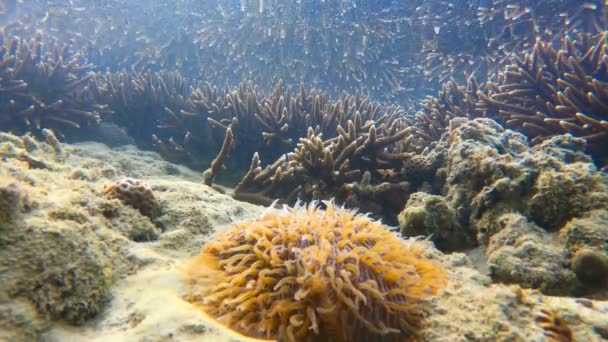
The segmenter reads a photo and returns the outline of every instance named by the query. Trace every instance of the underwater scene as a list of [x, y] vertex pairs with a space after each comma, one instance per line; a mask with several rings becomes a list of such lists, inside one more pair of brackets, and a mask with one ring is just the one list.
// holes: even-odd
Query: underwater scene
[[608, 1], [549, 0], [0, 0], [0, 342], [313, 341], [327, 342], [424, 341], [530, 341], [535, 342], [608, 341]]

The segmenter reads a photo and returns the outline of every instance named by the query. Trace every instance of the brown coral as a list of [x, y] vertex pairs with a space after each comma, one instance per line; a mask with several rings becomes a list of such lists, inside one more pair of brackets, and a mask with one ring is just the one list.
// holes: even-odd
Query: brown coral
[[150, 218], [156, 218], [160, 213], [160, 207], [149, 185], [140, 180], [131, 178], [125, 178], [115, 182], [114, 184], [108, 186], [103, 190], [106, 196], [111, 199], [119, 199], [123, 204], [131, 206], [139, 211], [144, 215]]
[[314, 340], [351, 341], [384, 341], [403, 340], [417, 333], [424, 310], [424, 300], [434, 296], [447, 285], [447, 273], [434, 262], [423, 257], [428, 245], [416, 240], [402, 240], [379, 224], [364, 216], [336, 207], [330, 202], [324, 202], [327, 208], [324, 212], [315, 205], [303, 206], [279, 214], [269, 213], [257, 220], [239, 224], [204, 246], [200, 254], [189, 265], [187, 269], [192, 288], [191, 301], [222, 323], [237, 331], [252, 337], [296, 341]]

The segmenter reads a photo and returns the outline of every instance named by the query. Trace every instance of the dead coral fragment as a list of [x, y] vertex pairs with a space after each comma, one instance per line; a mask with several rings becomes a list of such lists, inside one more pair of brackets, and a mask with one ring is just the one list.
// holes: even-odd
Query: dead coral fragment
[[239, 332], [252, 337], [294, 341], [397, 341], [406, 339], [416, 334], [424, 311], [424, 300], [437, 295], [447, 284], [447, 274], [438, 264], [423, 257], [428, 245], [416, 240], [403, 240], [386, 230], [382, 225], [354, 212], [335, 207], [332, 202], [325, 202], [326, 210], [319, 210], [315, 203], [278, 214], [270, 213], [257, 220], [240, 223], [203, 247], [201, 253], [188, 266], [188, 276], [192, 286], [191, 301], [220, 322]]
[[119, 199], [123, 204], [128, 205], [140, 211], [144, 215], [152, 219], [160, 215], [160, 207], [149, 185], [140, 180], [131, 178], [125, 178], [115, 182], [114, 184], [107, 186], [104, 190], [104, 192], [109, 199]]
[[574, 341], [573, 335], [571, 330], [566, 321], [559, 316], [556, 312], [546, 309], [542, 309], [537, 319], [538, 324], [545, 332], [548, 341], [555, 342], [569, 342]]

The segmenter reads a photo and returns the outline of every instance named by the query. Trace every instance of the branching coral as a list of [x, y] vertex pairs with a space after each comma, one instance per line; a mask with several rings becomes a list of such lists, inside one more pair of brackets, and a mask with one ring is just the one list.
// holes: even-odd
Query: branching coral
[[[432, 0], [424, 2], [416, 8], [416, 26], [420, 27], [421, 34], [422, 52], [421, 64], [425, 77], [443, 82], [453, 77], [462, 82], [473, 77], [482, 82], [501, 67], [511, 53], [527, 50], [539, 39], [558, 42], [566, 33], [577, 31], [593, 34], [603, 34], [608, 23], [608, 7], [604, 1], [516, 0], [462, 1]], [[437, 9], [446, 9], [438, 13]]]
[[83, 62], [80, 54], [72, 53], [58, 43], [50, 41], [43, 45], [43, 35], [39, 32], [31, 39], [15, 37], [7, 37], [4, 32], [0, 32], [0, 124], [3, 130], [23, 131], [29, 128], [38, 129], [48, 127], [63, 129], [75, 128], [98, 122], [101, 113], [107, 111], [106, 107], [95, 103], [94, 93], [89, 90], [93, 76], [91, 66]]
[[421, 110], [414, 115], [407, 115], [407, 123], [413, 128], [414, 138], [412, 142], [412, 149], [417, 152], [421, 152], [425, 149], [429, 149], [440, 139], [442, 134], [448, 129], [450, 120], [456, 117], [474, 118], [477, 114], [475, 111], [478, 100], [477, 92], [479, 88], [478, 84], [473, 80], [469, 81], [466, 86], [461, 86], [456, 81], [452, 80], [443, 85], [441, 90], [436, 97], [430, 95], [421, 102]]
[[327, 202], [325, 211], [319, 209], [313, 204], [280, 213], [269, 213], [257, 220], [239, 224], [205, 245], [200, 254], [187, 266], [191, 287], [190, 301], [227, 326], [248, 336], [291, 341], [317, 341], [321, 340], [344, 341], [399, 341], [415, 335], [420, 326], [426, 300], [438, 294], [447, 285], [448, 277], [440, 265], [423, 257], [428, 247], [424, 242], [413, 240], [402, 240], [376, 222]]
[[[313, 88], [308, 90], [301, 84], [299, 88], [286, 87], [279, 81], [270, 94], [266, 94], [250, 83], [243, 83], [233, 90], [226, 88], [221, 90], [207, 85], [200, 85], [193, 89], [182, 110], [171, 111], [160, 124], [164, 128], [171, 127], [177, 136], [184, 136], [182, 145], [180, 139], [171, 140], [174, 146], [193, 155], [197, 153], [231, 149], [230, 159], [225, 152], [222, 161], [235, 175], [242, 176], [249, 165], [241, 163], [257, 153], [246, 176], [241, 180], [234, 193], [235, 198], [266, 204], [272, 203], [272, 198], [283, 197], [287, 202], [294, 203], [298, 196], [304, 199], [329, 199], [338, 190], [345, 192], [341, 200], [354, 190], [349, 184], [360, 180], [365, 171], [371, 172], [374, 187], [382, 180], [392, 183], [401, 183], [398, 173], [403, 162], [410, 157], [410, 130], [399, 107], [382, 105], [363, 96], [344, 93], [338, 100], [331, 100], [327, 93]], [[208, 172], [206, 181], [210, 186], [216, 175], [222, 176], [217, 162], [213, 173]], [[385, 186], [383, 191], [392, 190], [391, 194], [397, 194], [402, 187]], [[230, 126], [230, 148], [225, 145], [225, 136]], [[272, 161], [263, 171], [261, 165], [263, 160]], [[395, 207], [399, 207], [404, 203], [395, 203]], [[398, 194], [397, 198], [402, 198], [405, 194]]]
[[[370, 173], [366, 188], [384, 183], [382, 189], [384, 204], [393, 203], [385, 209], [398, 211], [405, 202], [407, 193], [399, 176], [403, 163], [411, 158], [412, 153], [403, 151], [408, 148], [411, 129], [402, 119], [389, 110], [384, 115], [377, 114], [365, 120], [362, 114], [351, 107], [350, 112], [355, 114], [346, 120], [345, 125], [337, 124], [337, 135], [325, 137], [318, 125], [315, 129], [308, 127], [307, 137], [301, 139], [294, 150], [278, 159], [273, 163], [262, 169], [259, 162], [254, 159], [247, 174], [237, 189], [237, 197], [241, 191], [248, 192], [247, 197], [255, 194], [260, 203], [269, 202], [261, 198], [283, 198], [292, 204], [297, 199], [307, 200], [326, 199], [336, 196], [341, 203], [348, 198], [350, 203], [355, 204], [370, 192], [356, 192], [357, 188], [354, 183], [361, 181], [365, 172]], [[374, 212], [382, 216], [384, 212]], [[378, 121], [371, 118], [377, 117]]]
[[92, 2], [85, 0], [73, 0], [69, 2], [40, 0], [12, 1], [13, 5], [11, 15], [1, 23], [10, 27], [10, 34], [27, 35], [41, 29], [68, 45], [70, 49], [77, 50], [90, 62], [98, 66], [100, 70], [109, 70], [115, 72], [125, 70], [141, 72], [165, 69], [173, 70], [177, 67], [181, 72], [199, 76], [201, 61], [193, 41], [194, 24], [198, 24], [199, 20], [197, 16], [203, 5], [195, 0], [184, 0], [169, 2], [158, 0], [148, 0], [144, 6], [119, 0], [105, 0], [101, 2]]
[[582, 30], [589, 33], [600, 33], [604, 31], [608, 22], [608, 5], [602, 0], [580, 1], [545, 0], [492, 0], [479, 7], [479, 16], [482, 21], [486, 22], [502, 17], [508, 27], [523, 23], [534, 32], [560, 32], [570, 30]]
[[513, 55], [511, 63], [492, 81], [487, 84], [485, 90], [479, 94], [481, 100], [477, 109], [483, 115], [499, 119], [509, 127], [524, 132], [536, 142], [555, 135], [568, 133], [587, 139], [590, 150], [594, 156], [601, 160], [607, 156], [601, 147], [608, 141], [608, 123], [606, 113], [608, 106], [608, 94], [605, 89], [608, 78], [608, 67], [606, 63], [606, 35], [594, 36], [580, 35], [565, 38], [562, 45], [558, 46], [539, 40], [530, 52], [522, 55]]
[[[187, 129], [183, 120], [178, 119], [178, 113], [184, 107], [190, 91], [190, 81], [175, 72], [161, 71], [163, 72], [126, 73], [128, 72], [114, 73], [107, 72], [96, 80], [96, 91], [101, 102], [108, 105], [113, 111], [112, 115], [108, 115], [104, 118], [125, 127], [129, 133], [141, 143], [151, 145], [153, 141], [153, 134], [162, 138]], [[169, 124], [163, 124], [168, 118], [177, 118]]]
[[422, 2], [416, 9], [415, 26], [419, 27], [422, 47], [419, 64], [423, 71], [424, 77], [433, 81], [445, 82], [453, 78], [459, 81], [467, 81], [474, 78], [482, 83], [502, 65], [511, 52], [526, 49], [534, 42], [537, 37], [544, 36], [544, 32], [536, 29], [533, 21], [511, 19], [506, 16], [508, 11], [504, 8], [497, 9], [494, 5], [497, 1], [486, 1], [482, 2], [468, 1], [431, 0]]
[[[416, 47], [412, 29], [405, 13], [416, 6], [407, 2], [379, 1], [374, 2], [350, 1], [291, 1], [225, 1], [209, 7], [214, 9], [201, 22], [197, 40], [203, 54], [209, 57], [204, 73], [215, 82], [229, 82], [233, 84], [243, 79], [249, 79], [259, 84], [270, 84], [282, 78], [289, 86], [301, 82], [318, 85], [334, 96], [344, 91], [361, 91], [378, 96], [393, 97], [412, 85], [407, 84], [410, 79], [403, 77], [415, 56]], [[232, 75], [237, 79], [227, 79], [226, 75]]]

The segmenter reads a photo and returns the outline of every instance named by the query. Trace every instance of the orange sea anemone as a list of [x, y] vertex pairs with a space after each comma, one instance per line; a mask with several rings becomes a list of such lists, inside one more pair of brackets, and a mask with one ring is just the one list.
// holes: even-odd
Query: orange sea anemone
[[379, 223], [367, 217], [326, 202], [326, 209], [322, 210], [315, 204], [268, 214], [259, 219], [238, 224], [205, 245], [200, 254], [192, 260], [187, 269], [191, 285], [191, 302], [222, 323], [242, 334], [250, 337], [283, 341], [401, 341], [410, 339], [420, 328], [421, 319], [424, 315], [425, 300], [436, 295], [447, 285], [447, 273], [439, 264], [422, 256], [429, 247], [426, 243], [415, 239], [403, 240]]

